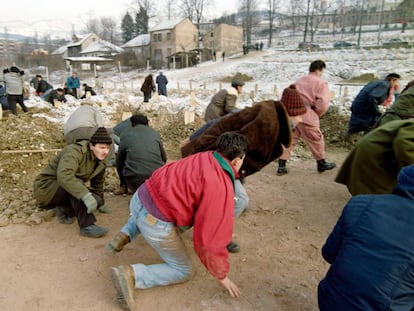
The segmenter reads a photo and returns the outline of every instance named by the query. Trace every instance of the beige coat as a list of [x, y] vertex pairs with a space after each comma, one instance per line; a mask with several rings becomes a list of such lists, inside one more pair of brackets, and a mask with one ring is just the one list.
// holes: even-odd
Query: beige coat
[[205, 114], [205, 121], [207, 122], [216, 118], [223, 116], [236, 109], [236, 102], [238, 95], [236, 88], [232, 87], [228, 89], [222, 89], [212, 97], [210, 104], [207, 106]]

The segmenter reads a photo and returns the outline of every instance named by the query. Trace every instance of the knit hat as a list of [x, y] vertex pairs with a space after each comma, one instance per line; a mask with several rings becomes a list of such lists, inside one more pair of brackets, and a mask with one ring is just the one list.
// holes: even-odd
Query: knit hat
[[244, 86], [245, 83], [242, 81], [238, 79], [236, 79], [232, 80], [232, 84], [231, 82], [232, 87], [243, 86]]
[[139, 124], [146, 125], [148, 125], [148, 119], [145, 115], [138, 113], [136, 114], [135, 114], [130, 117], [130, 121], [132, 126]]
[[410, 185], [408, 186], [414, 185], [414, 164], [411, 165], [407, 166], [406, 166], [401, 169], [397, 177], [399, 186], [400, 185]]
[[95, 144], [99, 143], [104, 144], [112, 144], [112, 139], [109, 135], [105, 127], [99, 127], [90, 139], [90, 143]]

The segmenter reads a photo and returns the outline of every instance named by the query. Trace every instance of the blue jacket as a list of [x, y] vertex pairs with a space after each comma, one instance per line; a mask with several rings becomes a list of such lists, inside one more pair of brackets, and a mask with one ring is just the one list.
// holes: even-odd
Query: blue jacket
[[156, 81], [156, 82], [158, 86], [158, 94], [161, 95], [167, 96], [167, 89], [166, 85], [168, 84], [168, 80], [165, 75], [161, 74], [157, 76]]
[[351, 115], [349, 123], [349, 131], [353, 133], [362, 131], [366, 131], [372, 128], [378, 120], [381, 115], [378, 106], [382, 104], [389, 95], [390, 85], [389, 80], [377, 80], [369, 83], [360, 91], [354, 100], [351, 107]]
[[67, 79], [66, 84], [67, 89], [81, 88], [80, 87], [80, 80], [77, 76], [75, 79], [71, 76], [70, 75]]
[[360, 195], [352, 197], [345, 207], [334, 229], [328, 238], [322, 250], [322, 254], [326, 261], [331, 264], [326, 276], [320, 283], [318, 289], [318, 303], [321, 311], [336, 311], [359, 310], [363, 311], [386, 310], [405, 311], [414, 310], [414, 185], [402, 185], [395, 186], [393, 194], [381, 195]]

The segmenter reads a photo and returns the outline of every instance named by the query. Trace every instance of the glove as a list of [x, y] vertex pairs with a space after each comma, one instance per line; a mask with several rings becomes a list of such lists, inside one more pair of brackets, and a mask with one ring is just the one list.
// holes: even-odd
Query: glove
[[86, 193], [81, 199], [84, 203], [87, 208], [87, 213], [90, 214], [96, 212], [98, 204], [91, 192]]
[[105, 204], [102, 205], [98, 208], [99, 212], [107, 214], [112, 213], [112, 210]]

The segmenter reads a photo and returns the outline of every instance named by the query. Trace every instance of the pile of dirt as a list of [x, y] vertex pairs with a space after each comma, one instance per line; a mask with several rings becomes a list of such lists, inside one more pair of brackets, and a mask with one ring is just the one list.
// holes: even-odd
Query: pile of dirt
[[[0, 143], [1, 156], [0, 161], [0, 226], [5, 226], [11, 223], [23, 223], [34, 225], [47, 221], [53, 216], [53, 212], [37, 208], [32, 195], [33, 182], [34, 178], [49, 161], [65, 144], [63, 137], [63, 125], [52, 122], [42, 117], [36, 116], [40, 113], [48, 113], [46, 109], [31, 108], [28, 113], [21, 113], [15, 116], [6, 112], [0, 123], [0, 129], [2, 136]], [[169, 159], [176, 159], [180, 157], [179, 146], [180, 142], [187, 137], [203, 123], [202, 119], [196, 116], [195, 122], [187, 125], [183, 123], [184, 118], [182, 114], [169, 115], [168, 122], [159, 122], [162, 115], [155, 111], [146, 113], [155, 125], [160, 123], [161, 127], [155, 127], [161, 134]], [[105, 186], [105, 191], [114, 191], [118, 186], [119, 182], [115, 167], [110, 167], [107, 171]]]
[[[35, 225], [51, 219], [53, 212], [37, 208], [36, 203], [32, 196], [33, 179], [48, 162], [53, 157], [58, 153], [54, 150], [63, 148], [65, 144], [63, 137], [63, 125], [52, 122], [37, 115], [41, 113], [47, 113], [47, 110], [32, 108], [28, 113], [21, 113], [17, 116], [6, 114], [0, 122], [0, 129], [2, 136], [0, 143], [1, 156], [0, 161], [0, 226], [6, 226], [12, 223], [25, 223], [29, 225]], [[186, 138], [203, 124], [203, 120], [196, 115], [194, 123], [184, 124], [184, 118], [183, 113], [171, 114], [166, 115], [157, 111], [145, 112], [156, 130], [160, 132], [169, 160], [180, 159], [180, 142]], [[327, 144], [339, 147], [349, 147], [341, 138], [341, 134], [346, 130], [348, 117], [333, 113], [328, 113], [320, 120]], [[119, 182], [115, 167], [109, 167], [106, 172], [105, 191], [112, 192], [117, 189]], [[310, 153], [305, 144], [301, 143], [295, 150], [295, 157], [304, 158], [310, 158]]]

